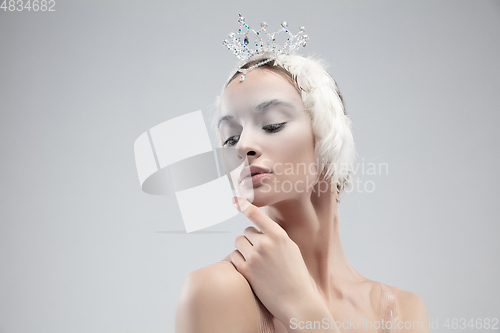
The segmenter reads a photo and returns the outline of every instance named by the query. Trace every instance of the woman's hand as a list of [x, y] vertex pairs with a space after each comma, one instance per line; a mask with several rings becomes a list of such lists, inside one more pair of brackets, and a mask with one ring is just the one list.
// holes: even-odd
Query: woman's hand
[[235, 203], [235, 197], [232, 204], [249, 219], [259, 230], [254, 227], [246, 227], [243, 236], [238, 236], [235, 240], [235, 249], [230, 255], [232, 262], [238, 271], [246, 278], [256, 295], [267, 309], [286, 326], [291, 318], [300, 318], [301, 314], [310, 313], [313, 308], [320, 309], [324, 314], [326, 306], [318, 292], [314, 282], [308, 271], [298, 246], [288, 236], [285, 230], [254, 205], [239, 197]]

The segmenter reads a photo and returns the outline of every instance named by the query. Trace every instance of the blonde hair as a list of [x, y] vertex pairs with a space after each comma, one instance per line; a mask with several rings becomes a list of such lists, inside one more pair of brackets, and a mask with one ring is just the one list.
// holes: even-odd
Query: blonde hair
[[[336, 189], [338, 203], [340, 194], [350, 182], [353, 169], [353, 165], [356, 155], [352, 131], [352, 123], [346, 112], [342, 95], [335, 81], [326, 70], [326, 64], [317, 58], [300, 56], [295, 54], [281, 54], [271, 61], [257, 68], [276, 72], [285, 78], [296, 87], [297, 91], [301, 94], [305, 109], [312, 121], [312, 126], [315, 139], [315, 155], [318, 162], [319, 169], [324, 181], [331, 181], [332, 188]], [[238, 68], [247, 68], [258, 62], [269, 58], [270, 54], [264, 54], [254, 57]], [[220, 95], [216, 103], [217, 108], [212, 121], [212, 127], [217, 132], [217, 122], [220, 111]], [[241, 73], [234, 71], [224, 85], [222, 92], [232, 80], [238, 77]]]

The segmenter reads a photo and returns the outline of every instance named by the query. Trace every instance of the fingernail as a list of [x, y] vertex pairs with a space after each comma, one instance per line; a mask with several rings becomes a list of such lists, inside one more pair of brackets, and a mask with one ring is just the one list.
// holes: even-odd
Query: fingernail
[[237, 197], [232, 197], [231, 201], [232, 201], [233, 206], [238, 209], [237, 205], [238, 199]]

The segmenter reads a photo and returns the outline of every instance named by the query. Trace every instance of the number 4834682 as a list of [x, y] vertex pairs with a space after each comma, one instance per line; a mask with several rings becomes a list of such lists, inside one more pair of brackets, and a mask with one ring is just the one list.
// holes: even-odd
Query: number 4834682
[[21, 0], [4, 0], [0, 6], [0, 10], [9, 11], [55, 11], [55, 0], [29, 0], [25, 1]]

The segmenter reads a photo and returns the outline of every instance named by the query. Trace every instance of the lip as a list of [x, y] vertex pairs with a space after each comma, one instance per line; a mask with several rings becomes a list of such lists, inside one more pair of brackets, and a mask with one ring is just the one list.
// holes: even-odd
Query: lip
[[259, 173], [259, 174], [252, 175], [254, 176], [244, 178], [240, 183], [240, 185], [245, 186], [253, 185], [254, 184], [258, 183], [264, 178], [270, 175], [272, 173]]
[[[243, 169], [240, 175], [239, 182], [241, 184], [250, 182], [251, 179], [252, 183], [256, 181], [258, 181], [265, 176], [266, 176], [272, 173], [272, 171], [266, 168], [265, 168], [258, 166], [251, 166]], [[257, 174], [258, 175], [253, 175], [253, 174]]]

